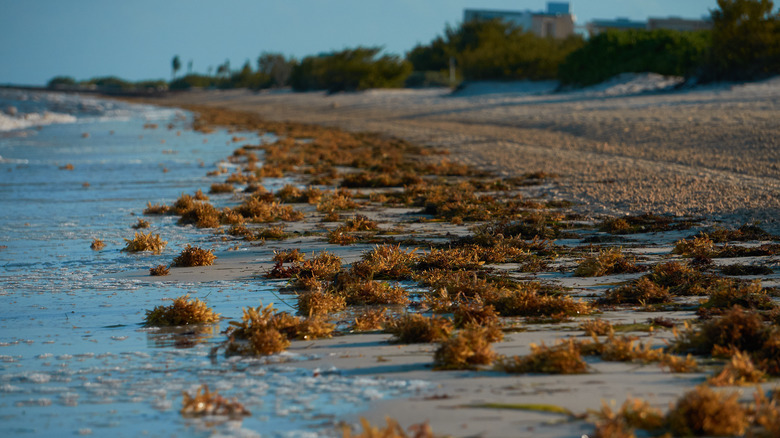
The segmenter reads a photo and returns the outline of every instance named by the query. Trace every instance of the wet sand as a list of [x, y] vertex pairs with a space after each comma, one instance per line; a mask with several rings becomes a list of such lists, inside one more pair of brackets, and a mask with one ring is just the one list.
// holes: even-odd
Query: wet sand
[[[358, 386], [362, 376], [393, 381], [422, 381], [430, 383], [412, 397], [389, 400], [377, 400], [360, 411], [342, 420], [355, 425], [364, 417], [375, 425], [384, 425], [386, 417], [395, 418], [404, 428], [427, 422], [437, 436], [472, 437], [567, 437], [591, 434], [594, 426], [583, 418], [590, 410], [598, 411], [604, 403], [618, 408], [628, 397], [641, 398], [664, 412], [681, 396], [721, 368], [719, 362], [701, 360], [701, 371], [693, 373], [673, 373], [655, 363], [627, 362], [608, 362], [595, 357], [585, 357], [589, 367], [587, 374], [563, 375], [535, 374], [511, 375], [485, 367], [474, 371], [434, 371], [433, 356], [438, 344], [393, 344], [388, 333], [368, 332], [311, 341], [294, 341], [287, 352], [309, 359], [290, 363], [295, 367], [311, 370], [313, 376], [332, 371], [353, 378]], [[240, 252], [220, 253], [214, 267], [171, 268], [171, 274], [158, 280], [193, 283], [258, 277], [272, 268], [273, 251], [297, 249], [308, 254], [327, 251], [339, 256], [346, 265], [353, 262], [374, 246], [367, 244], [343, 246], [329, 244], [316, 237], [300, 237], [281, 241], [269, 241]], [[552, 345], [562, 339], [589, 340], [579, 325], [590, 319], [603, 319], [615, 325], [642, 324], [653, 318], [667, 318], [681, 327], [682, 321], [698, 319], [694, 310], [645, 311], [638, 305], [620, 307], [561, 323], [520, 323], [520, 331], [507, 333], [502, 341], [492, 345], [496, 352], [507, 357], [530, 354], [532, 343]], [[572, 297], [600, 296], [615, 285], [640, 277], [643, 273], [610, 275], [590, 278], [575, 277], [571, 273], [578, 261], [563, 257], [544, 272], [523, 276], [564, 287]], [[639, 256], [642, 264], [651, 265], [679, 258], [669, 256], [675, 241], [693, 234], [694, 230], [631, 235], [626, 251]], [[631, 331], [619, 333], [638, 337], [638, 341], [659, 348], [674, 340], [673, 330], [660, 328], [654, 331]], [[436, 223], [437, 232], [426, 229], [424, 224], [404, 224], [410, 234], [442, 237], [456, 228], [449, 224]], [[756, 386], [719, 388], [724, 392], [739, 391], [743, 402], [751, 402]], [[275, 308], [294, 313], [295, 295], [281, 294]], [[400, 220], [389, 214], [372, 212], [383, 228]], [[780, 286], [780, 273], [761, 277], [763, 286]], [[534, 410], [536, 405], [568, 410], [571, 415]], [[487, 265], [514, 275], [517, 265]], [[739, 260], [744, 263], [765, 262], [764, 256]], [[318, 223], [312, 221], [293, 225], [303, 230]], [[771, 380], [761, 385], [766, 390], [774, 388], [777, 383]], [[130, 275], [139, 278], [151, 279], [145, 271]], [[718, 259], [717, 264], [733, 263], [732, 259]]]

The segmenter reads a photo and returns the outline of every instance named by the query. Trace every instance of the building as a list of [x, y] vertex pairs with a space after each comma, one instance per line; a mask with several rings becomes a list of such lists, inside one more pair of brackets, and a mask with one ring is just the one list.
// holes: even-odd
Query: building
[[542, 12], [522, 11], [512, 11], [469, 9], [464, 10], [464, 22], [475, 20], [488, 20], [499, 19], [517, 26], [540, 37], [549, 37], [563, 39], [574, 34], [574, 28], [575, 16], [571, 13], [570, 2], [548, 2], [546, 11]]
[[531, 29], [532, 25], [532, 13], [529, 11], [512, 11], [490, 10], [464, 9], [464, 22], [467, 22], [477, 20], [486, 21], [498, 19], [525, 29]]
[[557, 3], [551, 2], [547, 4], [547, 11], [542, 13], [532, 13], [532, 24], [531, 31], [536, 35], [540, 37], [551, 37], [557, 39], [564, 39], [574, 34], [575, 24], [575, 17], [571, 13], [569, 3]]

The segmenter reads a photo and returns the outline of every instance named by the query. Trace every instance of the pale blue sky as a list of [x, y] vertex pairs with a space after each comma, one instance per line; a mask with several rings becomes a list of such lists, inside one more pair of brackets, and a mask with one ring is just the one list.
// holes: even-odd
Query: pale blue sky
[[[464, 8], [523, 10], [544, 10], [546, 0], [172, 0], [0, 0], [0, 84], [42, 85], [55, 75], [68, 75], [80, 80], [97, 76], [116, 75], [130, 80], [170, 78], [171, 58], [177, 54], [182, 58], [184, 71], [189, 60], [193, 61], [195, 71], [205, 73], [209, 66], [215, 67], [229, 58], [232, 68], [239, 68], [248, 58], [254, 67], [257, 56], [264, 51], [275, 51], [300, 58], [310, 54], [360, 45], [385, 47], [386, 51], [402, 55], [418, 43], [426, 43], [441, 33], [447, 23], [455, 25], [461, 22]], [[717, 6], [717, 0], [571, 0], [572, 9], [580, 25], [594, 18], [625, 17], [638, 20], [654, 17], [678, 16], [698, 19]]]

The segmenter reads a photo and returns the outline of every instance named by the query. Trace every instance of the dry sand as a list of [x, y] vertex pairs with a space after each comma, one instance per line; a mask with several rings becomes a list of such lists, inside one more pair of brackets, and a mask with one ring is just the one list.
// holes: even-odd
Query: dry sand
[[[167, 105], [199, 104], [254, 112], [269, 120], [315, 123], [359, 131], [376, 131], [451, 150], [452, 158], [508, 176], [541, 170], [562, 176], [553, 184], [542, 189], [548, 196], [579, 201], [578, 209], [587, 214], [642, 212], [700, 215], [738, 225], [756, 219], [764, 221], [764, 228], [777, 232], [780, 198], [780, 78], [762, 83], [643, 94], [635, 92], [663, 85], [662, 79], [644, 76], [582, 91], [549, 94], [552, 84], [476, 85], [453, 95], [444, 90], [400, 90], [342, 94], [229, 91], [188, 92], [159, 101]], [[571, 376], [529, 375], [511, 376], [490, 371], [431, 371], [433, 345], [388, 345], [389, 335], [377, 333], [338, 337], [328, 340], [293, 343], [290, 352], [317, 355], [318, 359], [296, 363], [317, 373], [335, 367], [339, 373], [359, 377], [365, 375], [391, 379], [421, 379], [432, 383], [429, 389], [410, 399], [376, 402], [347, 421], [363, 416], [380, 425], [386, 415], [398, 419], [405, 426], [428, 421], [437, 434], [469, 437], [582, 436], [593, 431], [591, 424], [567, 415], [522, 409], [498, 409], [484, 404], [548, 404], [582, 414], [614, 399], [619, 405], [628, 396], [641, 397], [663, 410], [682, 393], [705, 380], [715, 367], [696, 374], [671, 374], [654, 365], [615, 363], [589, 359], [591, 373]], [[307, 253], [323, 250], [335, 251], [347, 264], [357, 259], [366, 246], [339, 247], [303, 237], [221, 255], [214, 267], [175, 269], [166, 280], [204, 281], [254, 276], [269, 267], [273, 249], [300, 248]], [[501, 355], [529, 354], [531, 343], [554, 343], [556, 339], [583, 335], [577, 321], [567, 325], [530, 325], [494, 346]], [[597, 293], [639, 274], [582, 279], [571, 276], [573, 261], [561, 261], [568, 274], [543, 274], [544, 279], [572, 288], [574, 295]], [[668, 259], [673, 242], [691, 232], [630, 236], [642, 244], [631, 250], [649, 264]], [[615, 323], [645, 322], [650, 317], [695, 318], [693, 311], [644, 313], [628, 309], [599, 315]], [[633, 333], [658, 346], [673, 336], [669, 331]], [[752, 389], [743, 389], [742, 399], [749, 400]], [[429, 234], [446, 234], [446, 225]], [[393, 217], [379, 217], [381, 221], [393, 223]], [[780, 284], [776, 273], [768, 283]]]
[[251, 111], [273, 121], [293, 121], [335, 126], [351, 130], [387, 133], [418, 143], [448, 148], [457, 160], [506, 175], [538, 171], [554, 172], [562, 176], [549, 195], [580, 202], [584, 213], [667, 213], [677, 215], [704, 215], [736, 225], [760, 219], [767, 227], [777, 230], [780, 207], [780, 78], [751, 84], [719, 85], [681, 90], [653, 91], [670, 83], [664, 78], [648, 75], [622, 77], [610, 83], [578, 91], [551, 93], [552, 83], [474, 84], [452, 95], [448, 90], [380, 90], [343, 94], [270, 92], [258, 93], [242, 90], [191, 92], [164, 99], [165, 104], [201, 104]]

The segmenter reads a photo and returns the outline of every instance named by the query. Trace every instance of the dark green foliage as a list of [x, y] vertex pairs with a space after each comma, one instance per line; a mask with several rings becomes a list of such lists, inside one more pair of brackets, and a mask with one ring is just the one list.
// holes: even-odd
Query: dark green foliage
[[419, 44], [406, 54], [406, 58], [412, 65], [415, 71], [437, 71], [449, 69], [449, 58], [454, 55], [451, 42], [453, 37], [457, 31], [453, 29], [448, 25], [444, 32], [447, 37], [447, 41], [441, 36], [436, 37], [430, 44], [426, 45]]
[[331, 92], [364, 90], [370, 88], [387, 88], [402, 87], [405, 80], [411, 72], [411, 64], [393, 55], [385, 55], [377, 57], [382, 48], [358, 47], [354, 49], [347, 49], [337, 52], [307, 57], [292, 69], [290, 83], [295, 90], [327, 90]]
[[707, 81], [716, 80], [745, 80], [766, 77], [780, 73], [780, 12], [773, 12], [774, 6], [772, 0], [718, 0], [719, 8], [711, 12], [713, 22], [711, 55], [700, 79]]
[[291, 70], [298, 63], [293, 59], [287, 59], [281, 54], [263, 53], [258, 59], [258, 69], [254, 72], [248, 60], [239, 71], [230, 71], [229, 63], [225, 63], [219, 66], [218, 74], [214, 76], [209, 75], [189, 74], [171, 82], [170, 89], [213, 88], [227, 89], [232, 88], [247, 88], [255, 90], [273, 87], [280, 87], [288, 84]]
[[168, 86], [166, 81], [162, 80], [144, 80], [142, 81], [138, 81], [133, 83], [133, 90], [165, 90]]
[[559, 65], [570, 53], [583, 45], [582, 37], [577, 36], [562, 40], [538, 37], [513, 24], [495, 20], [491, 21], [478, 20], [464, 23], [457, 28], [447, 27], [444, 36], [439, 36], [428, 45], [419, 45], [407, 54], [407, 59], [413, 64], [415, 71], [427, 72], [448, 70], [450, 58], [455, 58], [458, 70], [464, 79], [471, 80], [499, 79], [503, 80], [524, 79], [538, 80], [556, 78]]
[[152, 80], [133, 82], [129, 81], [113, 76], [109, 76], [105, 77], [99, 77], [84, 81], [79, 82], [78, 86], [83, 86], [90, 87], [94, 86], [105, 92], [118, 91], [132, 91], [148, 89], [164, 89], [167, 85], [165, 81], [161, 80]]
[[448, 73], [437, 71], [415, 71], [410, 74], [405, 83], [405, 88], [439, 87], [445, 87], [451, 85]]
[[608, 31], [591, 38], [584, 47], [571, 54], [561, 66], [558, 77], [561, 83], [581, 86], [598, 83], [623, 72], [654, 72], [659, 74], [691, 77], [697, 76], [699, 81], [738, 80], [748, 80], [766, 77], [780, 73], [780, 13], [773, 11], [774, 6], [772, 0], [718, 0], [718, 8], [711, 12], [713, 31], [682, 32], [667, 30], [646, 31], [642, 30]]
[[583, 47], [569, 55], [560, 67], [558, 77], [562, 84], [582, 86], [598, 83], [621, 73], [630, 72], [652, 72], [665, 75], [682, 76], [690, 76], [701, 64], [710, 45], [710, 35], [709, 31], [685, 32], [666, 30], [655, 30], [651, 31], [641, 30], [609, 30], [590, 39]]
[[274, 87], [281, 87], [288, 84], [292, 70], [297, 63], [294, 59], [287, 59], [283, 54], [275, 53], [263, 52], [257, 60], [258, 66], [258, 71], [266, 76], [269, 80], [269, 86]]
[[194, 88], [218, 88], [223, 89], [238, 88], [261, 89], [271, 87], [271, 82], [270, 77], [260, 72], [253, 72], [247, 62], [242, 69], [234, 73], [228, 77], [211, 76], [196, 74], [189, 74], [171, 82], [170, 89], [175, 90], [182, 90]]
[[529, 33], [523, 33], [518, 30], [513, 30], [506, 38], [504, 42], [499, 39], [499, 35], [491, 32], [487, 35], [480, 35], [480, 45], [463, 51], [457, 56], [460, 62], [463, 78], [470, 80], [500, 79], [505, 80], [528, 79], [533, 80], [556, 79], [559, 66], [570, 53], [581, 47], [583, 43], [581, 37], [573, 37], [563, 40], [557, 40], [549, 38], [541, 38]]
[[270, 77], [262, 72], [253, 72], [249, 61], [246, 61], [241, 70], [230, 75], [229, 84], [229, 88], [244, 88], [255, 89], [268, 88], [270, 85]]
[[142, 92], [152, 90], [163, 90], [167, 88], [167, 82], [163, 80], [149, 80], [132, 82], [114, 76], [98, 77], [77, 82], [74, 78], [66, 76], [56, 76], [47, 83], [47, 87], [56, 89], [61, 88], [78, 90], [83, 89], [92, 90], [96, 89], [99, 91], [108, 93], [127, 92]]
[[173, 90], [181, 89], [200, 88], [214, 88], [218, 87], [223, 83], [222, 79], [216, 77], [198, 74], [189, 74], [172, 81], [169, 87]]
[[67, 76], [57, 76], [51, 79], [50, 79], [46, 86], [49, 88], [68, 87], [76, 85], [76, 82], [74, 78]]
[[87, 81], [83, 81], [79, 84], [84, 85], [94, 85], [100, 88], [107, 89], [111, 89], [128, 90], [133, 88], [133, 84], [130, 82], [114, 76], [110, 76], [104, 77], [93, 78]]

